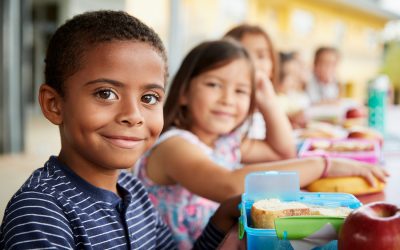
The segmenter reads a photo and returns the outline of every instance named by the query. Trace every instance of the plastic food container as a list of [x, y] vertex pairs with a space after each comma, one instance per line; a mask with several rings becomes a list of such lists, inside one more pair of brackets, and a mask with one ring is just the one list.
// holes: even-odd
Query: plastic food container
[[[354, 139], [306, 139], [302, 145], [298, 153], [299, 157], [305, 157], [326, 155], [330, 157], [348, 158], [369, 163], [374, 164], [378, 163], [380, 158], [380, 147], [379, 142], [374, 140]], [[328, 145], [331, 145], [331, 147], [327, 149], [323, 149]], [[319, 144], [320, 148], [316, 147], [314, 146]]]
[[[263, 199], [267, 199], [276, 198], [282, 201], [296, 201], [318, 206], [335, 207], [346, 207], [354, 209], [362, 205], [353, 195], [344, 193], [321, 193], [301, 192], [299, 187], [299, 178], [296, 172], [282, 172], [271, 171], [267, 172], [257, 172], [247, 175], [245, 181], [245, 192], [242, 196], [242, 202], [240, 207], [241, 211], [241, 216], [239, 219], [239, 237], [247, 236], [247, 250], [284, 249], [292, 250], [293, 248], [288, 240], [279, 239], [275, 229], [263, 229], [253, 228], [250, 214], [251, 208], [254, 202]], [[337, 241], [330, 241], [329, 247], [320, 249], [335, 249], [337, 245]], [[305, 225], [299, 225], [300, 228]]]

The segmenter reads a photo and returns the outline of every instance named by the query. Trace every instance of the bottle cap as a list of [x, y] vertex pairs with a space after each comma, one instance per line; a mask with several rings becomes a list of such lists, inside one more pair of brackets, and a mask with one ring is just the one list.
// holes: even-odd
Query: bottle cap
[[380, 75], [379, 75], [375, 78], [372, 81], [371, 87], [378, 90], [385, 91], [389, 89], [390, 81], [389, 77], [386, 75], [382, 74]]

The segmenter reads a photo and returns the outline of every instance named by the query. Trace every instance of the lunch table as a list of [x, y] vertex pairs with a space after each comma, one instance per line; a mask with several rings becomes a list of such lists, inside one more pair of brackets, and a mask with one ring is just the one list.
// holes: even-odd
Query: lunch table
[[[382, 192], [356, 196], [363, 204], [380, 201], [383, 201], [395, 204], [400, 206], [400, 127], [400, 106], [393, 106], [388, 109], [385, 143], [382, 152], [382, 159], [381, 164], [383, 168], [385, 168], [390, 175], [387, 179], [386, 186]], [[246, 249], [246, 243], [244, 239], [242, 240], [238, 240], [238, 227], [236, 224], [230, 231], [225, 238], [219, 249], [224, 250], [236, 250]]]

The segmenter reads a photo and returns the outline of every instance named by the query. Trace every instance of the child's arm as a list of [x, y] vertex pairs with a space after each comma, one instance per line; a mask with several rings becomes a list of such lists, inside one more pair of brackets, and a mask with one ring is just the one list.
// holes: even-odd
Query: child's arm
[[[193, 249], [197, 250], [202, 249], [215, 249], [221, 243], [223, 239], [229, 231], [238, 221], [238, 217], [240, 216], [240, 212], [238, 206], [241, 200], [241, 196], [237, 196], [230, 198], [221, 203], [219, 207], [211, 218], [206, 228], [198, 239], [195, 243]], [[210, 234], [213, 235], [210, 240]]]
[[65, 216], [65, 211], [62, 210], [52, 196], [32, 191], [20, 194], [12, 199], [7, 208], [5, 214], [1, 227], [0, 236], [0, 249], [71, 249], [75, 248], [75, 244], [70, 225]]
[[263, 116], [266, 128], [266, 138], [263, 140], [245, 140], [241, 147], [242, 157], [242, 161], [245, 163], [253, 163], [271, 161], [287, 159], [295, 157], [296, 153], [295, 143], [292, 128], [287, 116], [282, 107], [279, 106], [279, 102], [276, 95], [271, 82], [269, 81], [267, 77], [261, 74], [257, 74], [257, 89], [256, 93], [257, 107]]
[[232, 197], [222, 202], [210, 220], [213, 225], [214, 225], [223, 232], [226, 233], [238, 222], [238, 219], [240, 215], [239, 205], [241, 201], [241, 197], [242, 196], [239, 195]]
[[[301, 159], [296, 159], [258, 164], [252, 164], [236, 170], [231, 170], [215, 163], [197, 146], [180, 137], [173, 137], [160, 144], [156, 147], [148, 160], [147, 173], [150, 179], [159, 184], [164, 185], [171, 185], [178, 183], [197, 195], [219, 202], [223, 201], [229, 197], [240, 194], [244, 192], [244, 180], [246, 175], [252, 172], [259, 171], [295, 171], [299, 173], [301, 188], [320, 178], [324, 173], [327, 162], [321, 157], [313, 157]], [[384, 182], [386, 173], [382, 168], [361, 162], [343, 159], [330, 159], [330, 166], [326, 174], [327, 177], [332, 176], [360, 176], [364, 177], [371, 183], [373, 182], [372, 177], [375, 176]]]

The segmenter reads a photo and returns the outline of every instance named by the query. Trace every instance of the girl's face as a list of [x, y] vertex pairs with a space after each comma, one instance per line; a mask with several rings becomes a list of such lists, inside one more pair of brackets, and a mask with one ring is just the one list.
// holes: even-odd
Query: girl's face
[[101, 44], [86, 52], [83, 59], [82, 68], [76, 73], [67, 79], [65, 83], [65, 96], [61, 102], [61, 115], [60, 128], [62, 147], [60, 158], [71, 165], [80, 166], [89, 166], [106, 170], [112, 170], [132, 167], [135, 162], [155, 141], [162, 129], [163, 123], [163, 113], [162, 100], [164, 96], [164, 83], [165, 63], [152, 47], [144, 43], [128, 41], [118, 41]]
[[301, 80], [300, 76], [301, 72], [299, 61], [295, 59], [293, 59], [283, 63], [282, 67], [282, 71], [283, 71], [285, 76], [282, 80], [280, 84], [280, 91], [284, 93], [288, 93], [292, 91], [296, 91], [301, 90]]
[[203, 73], [199, 75], [191, 80], [189, 90], [180, 99], [181, 105], [186, 105], [190, 114], [191, 124], [191, 131], [197, 135], [204, 142], [210, 144], [219, 136], [230, 132], [237, 127], [244, 121], [248, 114], [250, 105], [251, 85], [251, 71], [249, 62], [244, 59], [237, 59], [224, 66]]
[[242, 38], [240, 42], [246, 48], [250, 55], [255, 65], [256, 70], [263, 72], [270, 78], [272, 77], [272, 63], [270, 51], [270, 47], [267, 40], [263, 35], [259, 34], [255, 34], [247, 33]]

